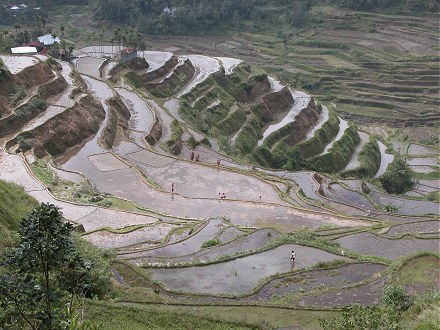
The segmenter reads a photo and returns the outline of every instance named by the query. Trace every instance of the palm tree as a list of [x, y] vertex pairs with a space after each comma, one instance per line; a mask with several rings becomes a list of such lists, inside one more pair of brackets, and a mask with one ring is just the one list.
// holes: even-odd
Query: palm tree
[[18, 32], [21, 27], [22, 26], [18, 23], [17, 22], [14, 26], [15, 30], [16, 30], [16, 34], [18, 34]]
[[118, 41], [118, 43], [120, 46], [121, 38], [122, 31], [121, 27], [117, 26], [114, 32], [114, 37], [115, 41]]
[[101, 53], [104, 53], [103, 41], [104, 35], [104, 27], [101, 27], [100, 39], [101, 45]]
[[65, 26], [64, 25], [60, 25], [61, 37], [64, 37]]
[[92, 40], [94, 49], [94, 53], [96, 53], [95, 42], [96, 37], [96, 33], [94, 32], [92, 32]]
[[45, 17], [40, 15], [39, 18], [41, 24], [43, 29], [43, 32], [45, 32], [45, 28], [47, 24], [47, 19]]

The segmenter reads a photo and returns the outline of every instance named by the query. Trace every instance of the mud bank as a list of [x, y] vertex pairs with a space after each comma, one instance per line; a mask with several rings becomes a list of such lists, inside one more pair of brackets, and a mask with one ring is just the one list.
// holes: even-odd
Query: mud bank
[[17, 152], [24, 152], [32, 149], [37, 157], [43, 157], [47, 154], [54, 156], [64, 153], [67, 149], [82, 143], [98, 131], [100, 123], [104, 120], [105, 112], [100, 103], [95, 100], [92, 96], [85, 96], [74, 106], [55, 116], [41, 125], [30, 131], [22, 132], [15, 138], [7, 143], [8, 150], [14, 145], [18, 145]]
[[130, 112], [119, 96], [117, 97], [113, 97], [107, 101], [108, 106], [109, 104], [108, 121], [106, 126], [104, 129], [100, 138], [100, 142], [108, 149], [111, 149], [114, 143], [116, 137], [117, 129], [120, 128], [126, 133], [128, 129], [128, 122], [131, 116]]

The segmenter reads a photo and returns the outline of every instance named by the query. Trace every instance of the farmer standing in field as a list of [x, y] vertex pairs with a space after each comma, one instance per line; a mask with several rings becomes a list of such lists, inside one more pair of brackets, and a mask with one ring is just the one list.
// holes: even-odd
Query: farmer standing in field
[[293, 262], [291, 263], [295, 262], [295, 260], [296, 256], [295, 251], [292, 250], [291, 259], [290, 257], [290, 262]]

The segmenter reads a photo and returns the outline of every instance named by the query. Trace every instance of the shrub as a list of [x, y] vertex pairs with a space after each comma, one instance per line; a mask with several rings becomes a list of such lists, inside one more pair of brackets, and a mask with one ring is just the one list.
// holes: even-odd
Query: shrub
[[219, 245], [221, 242], [219, 238], [220, 237], [215, 237], [214, 239], [208, 240], [202, 243], [201, 247], [202, 249], [214, 246]]
[[412, 188], [414, 184], [413, 179], [412, 181], [413, 172], [402, 158], [396, 157], [392, 163], [388, 166], [387, 170], [379, 179], [383, 187], [388, 193], [401, 194], [406, 192]]

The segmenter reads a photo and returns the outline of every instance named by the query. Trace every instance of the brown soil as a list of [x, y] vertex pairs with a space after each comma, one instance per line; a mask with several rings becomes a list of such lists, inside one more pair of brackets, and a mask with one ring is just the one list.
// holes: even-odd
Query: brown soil
[[276, 119], [276, 113], [287, 111], [293, 106], [294, 100], [290, 91], [287, 87], [285, 87], [278, 92], [269, 93], [263, 97], [263, 118], [262, 116], [264, 122], [268, 122], [272, 121]]
[[69, 148], [82, 143], [98, 131], [100, 123], [104, 120], [105, 112], [100, 103], [90, 95], [82, 98], [74, 107], [68, 109], [37, 127], [31, 131], [19, 134], [16, 138], [8, 143], [9, 147], [12, 144], [19, 144], [19, 148], [17, 151], [23, 151], [33, 149], [36, 156], [41, 158], [48, 154], [52, 156], [62, 154]]
[[33, 66], [28, 67], [23, 70], [17, 74], [13, 75], [8, 71], [4, 71], [2, 78], [2, 82], [0, 90], [0, 118], [5, 117], [11, 113], [13, 109], [9, 103], [9, 98], [16, 88], [22, 86], [27, 89], [29, 89], [34, 86], [42, 85], [54, 78], [54, 75], [47, 65], [39, 62]]
[[[0, 119], [0, 137], [6, 135], [15, 131], [19, 131], [27, 122], [35, 118], [47, 108], [47, 104], [43, 102], [38, 97], [34, 97], [27, 103], [17, 108], [15, 112], [4, 118]], [[36, 104], [36, 106], [29, 108], [29, 104]]]
[[46, 84], [39, 87], [38, 89], [38, 93], [43, 100], [47, 100], [50, 97], [58, 94], [62, 92], [68, 87], [67, 83], [64, 78], [61, 76]]
[[28, 67], [23, 70], [14, 76], [15, 82], [28, 88], [34, 86], [43, 84], [50, 80], [54, 78], [54, 74], [49, 68], [48, 66], [43, 63], [37, 63], [36, 65]]
[[116, 132], [118, 127], [125, 131], [129, 130], [128, 129], [128, 122], [131, 116], [130, 112], [119, 96], [117, 97], [113, 97], [107, 101], [109, 106], [108, 119], [107, 125], [103, 131], [100, 140], [107, 149], [111, 149], [114, 143], [116, 136]]
[[145, 140], [146, 140], [148, 144], [153, 145], [158, 142], [161, 138], [162, 134], [162, 126], [157, 117], [149, 133], [145, 136]]
[[129, 67], [133, 70], [135, 71], [140, 70], [144, 70], [149, 68], [149, 65], [147, 61], [143, 58], [136, 58], [136, 59], [129, 62]]
[[305, 138], [310, 129], [316, 124], [318, 120], [320, 115], [320, 111], [315, 105], [313, 101], [310, 101], [308, 107], [304, 109], [295, 117], [295, 121], [291, 123], [291, 134], [283, 141], [291, 146], [296, 144]]

